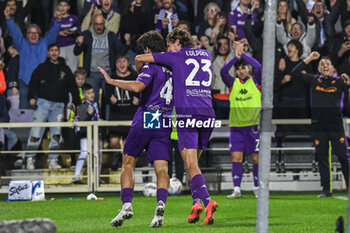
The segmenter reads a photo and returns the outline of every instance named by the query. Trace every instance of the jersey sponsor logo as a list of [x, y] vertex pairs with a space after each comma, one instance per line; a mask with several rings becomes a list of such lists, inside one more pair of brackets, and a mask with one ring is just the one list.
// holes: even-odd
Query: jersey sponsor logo
[[160, 129], [161, 127], [161, 114], [158, 110], [155, 112], [144, 112], [143, 115], [143, 128], [146, 129]]
[[211, 98], [211, 90], [196, 89], [188, 90], [187, 88], [186, 92], [186, 96], [199, 97], [207, 97]]
[[240, 98], [236, 97], [235, 100], [238, 101], [247, 101], [253, 98], [250, 96], [245, 98]]
[[319, 91], [325, 92], [328, 93], [333, 93], [337, 92], [337, 88], [335, 87], [327, 87], [325, 88], [320, 86], [316, 86], [316, 90]]

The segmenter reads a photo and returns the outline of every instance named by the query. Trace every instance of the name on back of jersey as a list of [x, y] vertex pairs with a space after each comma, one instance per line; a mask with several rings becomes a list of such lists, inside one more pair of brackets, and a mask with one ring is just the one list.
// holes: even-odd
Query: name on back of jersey
[[187, 50], [186, 52], [186, 56], [209, 56], [209, 55], [206, 51], [202, 50]]

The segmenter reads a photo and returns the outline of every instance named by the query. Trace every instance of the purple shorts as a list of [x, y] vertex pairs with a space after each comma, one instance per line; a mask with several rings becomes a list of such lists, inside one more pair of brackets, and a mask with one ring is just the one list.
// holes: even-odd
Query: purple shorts
[[[216, 120], [215, 119], [215, 118], [207, 116], [205, 116], [198, 115], [190, 118], [180, 118], [180, 116], [177, 120], [178, 122], [182, 121], [186, 122], [184, 123], [185, 127], [180, 127], [180, 124], [177, 125], [178, 141], [179, 151], [181, 152], [184, 148], [189, 149], [195, 149], [206, 150], [207, 145], [211, 134], [213, 129], [211, 122]], [[198, 126], [192, 124], [193, 120], [197, 121], [201, 121], [204, 122], [209, 120], [209, 127], [208, 125], [204, 125], [201, 127], [196, 127]], [[187, 121], [191, 122], [190, 124], [186, 125]]]
[[258, 127], [259, 126], [255, 125], [254, 126], [242, 127], [231, 127], [230, 130], [229, 146], [231, 152], [243, 152], [247, 154], [258, 153], [259, 153], [259, 134]]
[[148, 130], [142, 128], [142, 123], [135, 125], [131, 127], [128, 135], [125, 142], [123, 153], [131, 156], [138, 157], [145, 148], [147, 151], [147, 155], [146, 155], [148, 162], [153, 164], [153, 161], [158, 160], [164, 160], [169, 161], [169, 157], [171, 149], [171, 138], [170, 140], [171, 129], [160, 129]]

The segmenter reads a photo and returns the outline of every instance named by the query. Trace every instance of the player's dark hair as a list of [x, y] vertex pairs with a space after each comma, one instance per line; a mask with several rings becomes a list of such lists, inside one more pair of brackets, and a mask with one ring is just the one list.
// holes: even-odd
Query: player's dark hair
[[92, 85], [88, 84], [89, 83], [84, 83], [82, 87], [83, 94], [86, 90], [87, 91], [91, 89], [93, 89]]
[[145, 33], [137, 40], [137, 44], [143, 48], [144, 49], [148, 48], [150, 49], [152, 53], [157, 53], [166, 51], [165, 43], [164, 39], [161, 34], [153, 30]]
[[248, 66], [249, 65], [245, 60], [241, 59], [237, 61], [234, 65], [235, 69], [238, 69], [240, 66], [245, 67], [243, 66]]
[[298, 57], [300, 58], [303, 53], [303, 45], [299, 40], [293, 39], [289, 41], [287, 45], [287, 47], [291, 44], [295, 46], [298, 51]]
[[64, 2], [68, 4], [69, 5], [70, 5], [70, 1], [68, 0], [59, 0], [57, 4], [58, 5], [62, 2]]
[[57, 47], [60, 51], [60, 47], [57, 43], [53, 43], [48, 46], [48, 51], [53, 47]]
[[81, 75], [87, 76], [87, 73], [85, 69], [81, 67], [78, 67], [76, 71], [74, 73], [74, 77], [75, 77], [80, 74]]
[[191, 36], [186, 30], [176, 27], [167, 35], [167, 41], [173, 43], [178, 39], [182, 47], [194, 46], [195, 44]]

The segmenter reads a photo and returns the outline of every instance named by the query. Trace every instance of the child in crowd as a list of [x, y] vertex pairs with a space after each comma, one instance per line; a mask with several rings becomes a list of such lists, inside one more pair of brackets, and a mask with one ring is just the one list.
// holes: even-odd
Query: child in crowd
[[[84, 97], [82, 90], [82, 86], [84, 85], [86, 79], [87, 73], [85, 69], [80, 67], [74, 72], [75, 81], [79, 89], [79, 95], [81, 102], [82, 103], [83, 103], [85, 98]], [[69, 127], [65, 128], [66, 132], [66, 136], [68, 140], [68, 148], [72, 150], [79, 148], [79, 142], [77, 141], [75, 132], [74, 127], [68, 128]], [[72, 106], [72, 101], [71, 94], [69, 94], [69, 98], [70, 100], [67, 106], [66, 113], [66, 118], [67, 122], [74, 122], [76, 117], [76, 107], [78, 106]], [[71, 155], [71, 166], [74, 166], [76, 162], [75, 155], [73, 152]]]
[[[78, 115], [77, 117], [78, 121], [98, 121], [100, 116], [99, 112], [98, 103], [94, 101], [95, 95], [93, 88], [90, 84], [85, 83], [82, 87], [82, 91], [84, 98], [84, 102], [79, 105], [78, 111]], [[81, 150], [79, 158], [76, 163], [75, 174], [72, 181], [75, 184], [81, 184], [83, 183], [80, 178], [80, 174], [85, 161], [88, 154], [87, 151], [87, 142], [86, 127], [82, 127], [80, 130], [80, 150]], [[102, 152], [99, 156], [100, 162], [100, 170], [101, 172], [102, 158]], [[105, 182], [100, 178], [100, 183], [104, 184]], [[103, 146], [100, 140], [100, 148]]]

